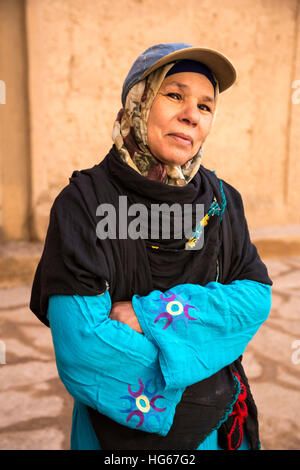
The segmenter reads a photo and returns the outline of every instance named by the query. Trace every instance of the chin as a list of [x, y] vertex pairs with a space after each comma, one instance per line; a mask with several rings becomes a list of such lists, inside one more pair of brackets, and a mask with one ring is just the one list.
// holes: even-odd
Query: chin
[[161, 162], [169, 165], [178, 166], [182, 166], [191, 159], [194, 157], [190, 155], [186, 156], [175, 156], [173, 155], [169, 157], [163, 157], [165, 156], [159, 157], [157, 157]]
[[193, 158], [193, 155], [191, 155], [191, 152], [180, 152], [177, 148], [174, 152], [174, 149], [170, 149], [169, 151], [162, 152], [159, 154], [155, 155], [157, 159], [161, 161], [163, 163], [169, 165], [177, 166], [181, 166], [183, 165], [192, 158]]

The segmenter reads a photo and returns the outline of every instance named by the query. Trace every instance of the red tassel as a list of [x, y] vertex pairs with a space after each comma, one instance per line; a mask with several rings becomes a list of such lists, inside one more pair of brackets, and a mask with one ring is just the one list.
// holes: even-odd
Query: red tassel
[[[237, 450], [243, 442], [243, 424], [245, 419], [248, 415], [247, 404], [246, 406], [245, 400], [247, 396], [246, 386], [241, 382], [241, 378], [238, 374], [234, 372], [234, 374], [237, 378], [239, 380], [240, 386], [241, 391], [234, 406], [232, 413], [228, 416], [234, 416], [234, 421], [230, 431], [227, 437], [228, 441], [228, 446], [229, 450]], [[232, 438], [234, 431], [238, 428], [239, 437], [238, 441], [235, 446], [232, 443]]]

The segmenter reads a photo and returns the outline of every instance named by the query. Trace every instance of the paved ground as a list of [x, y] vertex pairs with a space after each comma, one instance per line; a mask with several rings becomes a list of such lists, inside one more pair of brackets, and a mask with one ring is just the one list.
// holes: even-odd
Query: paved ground
[[[29, 310], [28, 305], [30, 286], [24, 286], [0, 290], [0, 449], [26, 450], [33, 449], [69, 449], [72, 401], [58, 377], [52, 345], [50, 330], [39, 322]], [[300, 315], [300, 257], [265, 260], [274, 283], [272, 312], [268, 320], [250, 343], [244, 356], [244, 363], [259, 410], [262, 448], [292, 450], [300, 449]]]

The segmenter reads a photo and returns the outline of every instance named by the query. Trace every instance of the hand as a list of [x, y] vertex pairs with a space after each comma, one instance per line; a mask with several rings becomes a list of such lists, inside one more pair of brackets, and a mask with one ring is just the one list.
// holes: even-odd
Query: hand
[[124, 324], [126, 324], [134, 330], [138, 332], [143, 334], [142, 330], [137, 317], [132, 306], [131, 301], [120, 301], [112, 304], [112, 308], [109, 316], [111, 320], [119, 321]]

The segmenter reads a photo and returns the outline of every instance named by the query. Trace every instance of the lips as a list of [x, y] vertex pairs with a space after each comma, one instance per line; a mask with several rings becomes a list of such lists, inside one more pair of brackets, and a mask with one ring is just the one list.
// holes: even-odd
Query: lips
[[192, 145], [193, 141], [193, 139], [189, 136], [185, 134], [181, 133], [172, 133], [168, 135], [172, 137], [179, 143], [185, 145]]

